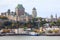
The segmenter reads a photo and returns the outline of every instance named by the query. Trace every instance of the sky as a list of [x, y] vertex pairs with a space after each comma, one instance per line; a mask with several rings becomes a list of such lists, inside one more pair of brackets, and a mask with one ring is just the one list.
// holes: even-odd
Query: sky
[[37, 11], [37, 15], [38, 17], [42, 17], [46, 18], [50, 17], [51, 13], [55, 18], [55, 15], [56, 13], [59, 18], [60, 14], [60, 0], [0, 0], [0, 14], [2, 12], [6, 12], [9, 8], [11, 11], [15, 11], [15, 7], [19, 4], [22, 4], [25, 9], [25, 11], [29, 13], [30, 14], [32, 14], [32, 10], [34, 6], [35, 7]]

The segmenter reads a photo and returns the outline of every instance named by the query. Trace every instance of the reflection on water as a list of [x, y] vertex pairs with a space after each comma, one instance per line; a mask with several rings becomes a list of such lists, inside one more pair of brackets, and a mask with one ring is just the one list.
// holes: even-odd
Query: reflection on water
[[60, 36], [2, 36], [1, 38], [0, 36], [0, 40], [60, 40]]

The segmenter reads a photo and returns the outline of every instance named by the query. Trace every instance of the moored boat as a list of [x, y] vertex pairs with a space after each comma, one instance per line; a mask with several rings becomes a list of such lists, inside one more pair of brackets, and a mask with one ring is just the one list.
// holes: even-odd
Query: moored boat
[[38, 36], [39, 34], [35, 32], [29, 32], [29, 35], [34, 36]]

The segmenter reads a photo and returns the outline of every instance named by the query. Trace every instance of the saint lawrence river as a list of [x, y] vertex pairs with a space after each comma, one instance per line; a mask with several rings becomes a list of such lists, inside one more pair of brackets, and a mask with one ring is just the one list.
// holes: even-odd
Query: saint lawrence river
[[60, 36], [0, 36], [0, 40], [60, 40]]

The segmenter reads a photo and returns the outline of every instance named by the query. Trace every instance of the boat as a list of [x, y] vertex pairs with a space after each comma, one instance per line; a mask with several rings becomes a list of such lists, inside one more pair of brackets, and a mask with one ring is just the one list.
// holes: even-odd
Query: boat
[[29, 35], [32, 36], [38, 36], [39, 34], [35, 32], [29, 32]]

